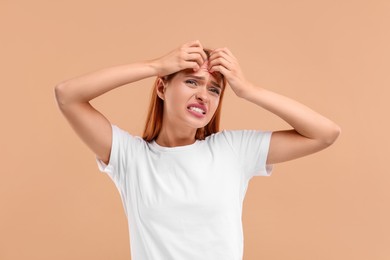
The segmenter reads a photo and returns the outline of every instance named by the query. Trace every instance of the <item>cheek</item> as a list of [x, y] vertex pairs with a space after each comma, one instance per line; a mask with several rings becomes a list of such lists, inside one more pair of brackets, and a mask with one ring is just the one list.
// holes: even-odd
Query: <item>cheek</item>
[[186, 102], [186, 98], [188, 95], [185, 88], [182, 86], [179, 85], [175, 86], [171, 86], [171, 89], [167, 90], [166, 95], [166, 100], [165, 98], [166, 106], [168, 107], [173, 109], [171, 110], [175, 110], [179, 107], [182, 107], [185, 102]]
[[213, 114], [214, 114], [218, 107], [220, 100], [219, 98], [215, 98], [215, 100], [213, 100], [212, 104], [212, 108]]

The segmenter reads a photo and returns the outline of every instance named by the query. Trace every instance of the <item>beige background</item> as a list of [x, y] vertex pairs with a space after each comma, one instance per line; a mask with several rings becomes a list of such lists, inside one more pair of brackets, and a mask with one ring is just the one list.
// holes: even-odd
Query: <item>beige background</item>
[[[244, 260], [271, 260], [390, 259], [390, 244], [389, 171], [387, 167], [390, 151], [389, 127], [390, 45], [390, 1], [365, 1], [346, 0], [298, 1], [145, 1], [115, 0], [111, 1], [79, 0], [56, 1], [42, 0], [30, 1], [0, 0], [1, 137], [0, 214], [0, 260], [91, 259], [130, 259], [127, 223], [118, 192], [109, 178], [98, 171], [94, 156], [75, 134], [60, 113], [54, 99], [53, 87], [62, 80], [104, 67], [158, 57], [187, 41], [198, 39], [207, 47], [228, 47], [239, 60], [247, 78], [259, 85], [298, 100], [338, 123], [343, 133], [335, 144], [322, 152], [297, 160], [276, 165], [272, 177], [256, 177], [251, 180], [244, 205], [243, 219], [245, 232]], [[134, 134], [141, 134], [153, 79], [148, 79], [117, 89], [91, 102], [114, 123]], [[222, 129], [283, 129], [289, 126], [274, 115], [239, 98], [229, 88], [222, 111]]]

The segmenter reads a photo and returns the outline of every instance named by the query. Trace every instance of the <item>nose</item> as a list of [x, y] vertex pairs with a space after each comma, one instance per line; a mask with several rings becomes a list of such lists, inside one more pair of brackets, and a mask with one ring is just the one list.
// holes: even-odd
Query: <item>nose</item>
[[196, 99], [203, 102], [207, 102], [208, 100], [207, 88], [206, 87], [202, 87], [200, 88], [199, 88], [195, 95]]

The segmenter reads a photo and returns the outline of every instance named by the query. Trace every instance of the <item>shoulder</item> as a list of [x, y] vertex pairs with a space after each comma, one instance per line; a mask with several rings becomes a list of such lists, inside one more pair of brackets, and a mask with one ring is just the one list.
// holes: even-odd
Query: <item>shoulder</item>
[[252, 134], [255, 130], [222, 130], [207, 137], [206, 137], [205, 141], [213, 145], [222, 144], [227, 144], [231, 146], [232, 145], [237, 142], [238, 142], [247, 136]]
[[243, 130], [223, 130], [213, 134], [207, 137], [207, 138], [219, 140], [219, 139], [223, 139], [228, 140], [234, 138], [240, 138], [247, 137], [255, 135], [261, 135], [265, 133], [267, 131], [257, 130], [241, 129]]
[[209, 139], [213, 144], [217, 144], [226, 143], [231, 147], [235, 149], [245, 146], [254, 146], [254, 147], [258, 146], [262, 143], [266, 143], [269, 142], [273, 131], [257, 130], [252, 130], [244, 129], [242, 130], [223, 130], [210, 136]]
[[122, 145], [126, 146], [130, 146], [133, 148], [145, 146], [148, 144], [142, 137], [135, 135], [132, 134], [126, 130], [114, 124], [112, 124], [113, 141], [114, 140], [115, 140]]

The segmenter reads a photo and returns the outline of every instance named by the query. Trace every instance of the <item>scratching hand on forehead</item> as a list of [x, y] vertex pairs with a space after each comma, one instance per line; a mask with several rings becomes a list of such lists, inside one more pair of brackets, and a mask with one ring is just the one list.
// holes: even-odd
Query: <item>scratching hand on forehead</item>
[[231, 52], [228, 48], [217, 48], [212, 51], [209, 58], [208, 65], [208, 69], [210, 73], [217, 72], [221, 73], [226, 79], [228, 83], [237, 96], [242, 97], [243, 93], [248, 89], [254, 87], [246, 79], [236, 58]]
[[207, 56], [203, 49], [202, 44], [198, 40], [190, 42], [184, 44], [167, 54], [159, 58], [152, 61], [153, 67], [155, 70], [157, 76], [161, 77], [183, 70], [188, 69], [192, 69], [196, 71], [200, 69], [207, 59]]
[[207, 71], [207, 72], [211, 73], [209, 69], [209, 61], [207, 58], [201, 66], [200, 66], [199, 70]]

